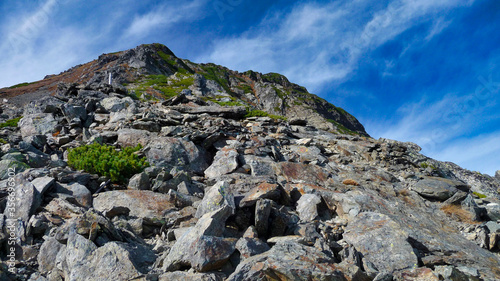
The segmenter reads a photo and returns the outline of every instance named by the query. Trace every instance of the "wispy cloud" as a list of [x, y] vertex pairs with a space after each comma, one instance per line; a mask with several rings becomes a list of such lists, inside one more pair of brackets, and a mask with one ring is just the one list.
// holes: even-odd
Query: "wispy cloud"
[[[422, 0], [418, 1], [398, 0], [381, 7], [372, 7], [374, 3], [367, 1], [336, 1], [327, 5], [315, 3], [298, 4], [288, 15], [270, 15], [257, 27], [237, 37], [224, 38], [215, 42], [212, 51], [199, 57], [199, 61], [211, 61], [240, 70], [251, 68], [266, 72], [274, 71], [283, 73], [293, 80], [314, 89], [320, 88], [323, 83], [335, 81], [341, 82], [354, 72], [360, 62], [369, 52], [393, 39], [414, 26], [426, 23], [432, 23], [432, 28], [427, 36], [428, 40], [446, 27], [445, 22], [437, 15], [446, 10], [469, 5], [473, 1], [456, 1], [452, 0], [438, 1]], [[367, 19], [360, 16], [360, 11], [373, 10], [373, 15]]]
[[157, 6], [149, 12], [143, 15], [136, 15], [124, 34], [125, 37], [146, 37], [151, 32], [160, 27], [163, 29], [168, 28], [179, 22], [191, 20], [202, 17], [200, 10], [206, 4], [207, 0], [194, 0], [194, 1], [165, 4]]

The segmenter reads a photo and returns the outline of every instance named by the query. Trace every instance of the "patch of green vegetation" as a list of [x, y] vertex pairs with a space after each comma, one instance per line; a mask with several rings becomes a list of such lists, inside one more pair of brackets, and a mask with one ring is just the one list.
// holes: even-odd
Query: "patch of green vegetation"
[[7, 144], [8, 142], [2, 138], [0, 138], [0, 144]]
[[118, 152], [113, 146], [101, 145], [97, 143], [92, 143], [94, 144], [82, 146], [69, 150], [68, 157], [68, 165], [77, 170], [84, 170], [90, 173], [96, 173], [102, 176], [107, 176], [114, 182], [126, 183], [131, 176], [140, 172], [149, 165], [145, 158], [140, 158], [134, 153], [142, 148], [141, 144], [135, 147], [128, 147]]
[[140, 84], [136, 90], [136, 95], [139, 96], [143, 94], [149, 88], [162, 92], [165, 98], [170, 98], [178, 95], [182, 90], [186, 89], [194, 83], [194, 77], [192, 76], [176, 75], [177, 79], [171, 78], [167, 76], [163, 75], [150, 75], [146, 77], [145, 81]]
[[19, 120], [23, 117], [22, 116], [12, 119], [10, 119], [4, 122], [5, 123], [0, 123], [0, 128], [9, 127], [17, 127], [18, 125]]
[[437, 169], [435, 166], [431, 165], [430, 165], [426, 162], [424, 162], [420, 164], [420, 167], [424, 169], [427, 169], [429, 167], [434, 170], [438, 170]]
[[225, 102], [214, 100], [212, 101], [222, 106], [243, 106], [240, 102], [234, 101], [229, 101]]
[[17, 84], [10, 87], [7, 88], [9, 89], [13, 89], [22, 87], [30, 85], [35, 83], [37, 82], [26, 82], [18, 84]]
[[281, 111], [280, 107], [277, 106], [272, 109], [275, 109], [273, 110], [277, 112]]
[[269, 117], [273, 119], [278, 120], [278, 119], [286, 121], [287, 119], [286, 117], [277, 115], [270, 114], [264, 111], [258, 110], [248, 110], [247, 108], [247, 113], [245, 116], [246, 118], [251, 117]]
[[251, 86], [247, 84], [242, 84], [236, 87], [236, 88], [240, 89], [244, 91], [244, 93], [253, 93], [253, 90]]
[[193, 70], [186, 65], [182, 60], [177, 59], [177, 60], [171, 55], [169, 55], [160, 50], [156, 52], [158, 53], [158, 55], [171, 66], [175, 71], [185, 75], [189, 75], [189, 74], [193, 73]]
[[336, 125], [338, 132], [342, 134], [354, 135], [358, 135], [359, 134], [347, 128], [343, 125], [336, 121], [331, 119], [327, 119], [327, 121]]
[[302, 103], [298, 101], [294, 101], [294, 105], [300, 106], [301, 104], [302, 106]]
[[485, 195], [477, 192], [473, 192], [473, 194], [477, 196], [478, 198], [482, 199], [488, 197]]
[[281, 85], [283, 82], [284, 81], [288, 81], [286, 77], [280, 74], [276, 73], [269, 73], [262, 75], [262, 79], [267, 82], [279, 84]]
[[228, 93], [232, 93], [232, 92], [229, 86], [229, 82], [227, 77], [228, 75], [228, 71], [222, 67], [220, 67], [214, 64], [203, 64], [199, 66], [203, 71], [202, 75], [208, 80], [212, 80], [216, 82]]
[[279, 98], [284, 99], [286, 97], [287, 93], [286, 93], [274, 86], [273, 87], [273, 88], [278, 96]]

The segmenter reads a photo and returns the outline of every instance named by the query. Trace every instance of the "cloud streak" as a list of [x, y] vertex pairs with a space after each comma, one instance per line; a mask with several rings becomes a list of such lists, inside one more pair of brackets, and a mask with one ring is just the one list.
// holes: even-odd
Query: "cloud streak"
[[[373, 3], [366, 1], [338, 1], [326, 5], [315, 3], [298, 4], [289, 14], [283, 15], [271, 14], [257, 27], [239, 36], [221, 39], [215, 42], [212, 51], [199, 57], [198, 61], [212, 61], [241, 71], [250, 68], [266, 72], [282, 72], [292, 80], [318, 90], [326, 82], [343, 82], [353, 73], [364, 56], [376, 48], [390, 41], [416, 25], [432, 23], [433, 27], [425, 39], [429, 40], [447, 27], [442, 18], [436, 17], [440, 12], [459, 7], [471, 5], [473, 1], [431, 1], [427, 0], [415, 1], [406, 0], [404, 1], [393, 1], [385, 7], [370, 7]], [[358, 12], [376, 8], [372, 17], [363, 20]]]
[[156, 7], [146, 14], [142, 15], [136, 15], [133, 21], [124, 33], [124, 37], [135, 37], [141, 38], [146, 36], [151, 32], [158, 28], [166, 29], [171, 27], [178, 22], [190, 21], [201, 17], [200, 9], [206, 4], [206, 0], [196, 0], [194, 1], [177, 3], [175, 4], [164, 4]]

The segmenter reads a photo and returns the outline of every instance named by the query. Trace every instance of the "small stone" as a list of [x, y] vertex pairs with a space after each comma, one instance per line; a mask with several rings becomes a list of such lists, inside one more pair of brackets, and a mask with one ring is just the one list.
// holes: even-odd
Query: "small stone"
[[301, 220], [302, 221], [307, 222], [311, 222], [316, 219], [317, 215], [318, 217], [317, 205], [321, 202], [321, 198], [314, 194], [303, 194], [297, 203], [297, 211]]
[[259, 237], [266, 237], [267, 235], [269, 224], [269, 216], [271, 211], [272, 205], [272, 201], [267, 199], [261, 199], [257, 201], [255, 212], [255, 227], [259, 235]]
[[127, 188], [133, 190], [146, 190], [150, 189], [150, 181], [148, 175], [144, 172], [132, 176], [130, 179]]

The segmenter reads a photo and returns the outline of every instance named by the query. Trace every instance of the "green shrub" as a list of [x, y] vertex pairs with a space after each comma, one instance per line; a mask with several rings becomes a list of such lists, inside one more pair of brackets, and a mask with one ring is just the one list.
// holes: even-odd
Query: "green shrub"
[[134, 153], [142, 148], [141, 144], [135, 147], [128, 147], [118, 152], [113, 146], [103, 145], [96, 143], [93, 144], [82, 146], [69, 150], [68, 157], [68, 165], [77, 170], [84, 170], [90, 173], [96, 173], [102, 176], [107, 176], [114, 182], [126, 183], [131, 176], [142, 171], [146, 167], [150, 165], [145, 158], [140, 158]]
[[269, 117], [276, 120], [278, 119], [286, 121], [287, 119], [286, 117], [277, 115], [270, 114], [264, 111], [258, 110], [247, 110], [247, 114], [245, 116], [246, 118], [251, 117]]
[[0, 138], [0, 144], [7, 144], [8, 142], [2, 138]]
[[0, 124], [0, 128], [9, 127], [17, 127], [19, 120], [23, 117], [20, 117], [12, 119], [6, 121], [6, 122]]

